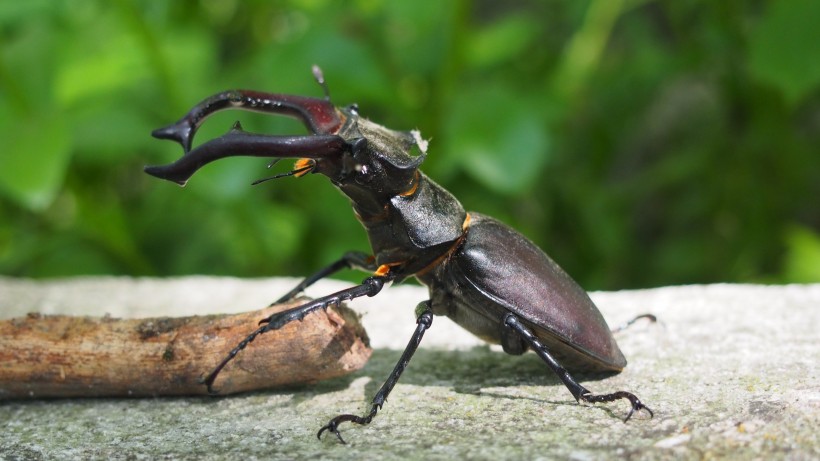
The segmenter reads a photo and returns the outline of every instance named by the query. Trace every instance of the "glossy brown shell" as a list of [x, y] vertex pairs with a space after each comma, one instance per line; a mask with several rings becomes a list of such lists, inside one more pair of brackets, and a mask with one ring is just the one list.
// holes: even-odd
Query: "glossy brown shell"
[[[500, 342], [503, 317], [508, 311], [520, 317], [536, 334], [565, 368], [578, 371], [620, 371], [627, 363], [602, 315], [584, 290], [562, 269], [540, 249], [518, 232], [493, 218], [472, 213], [472, 222], [464, 242], [442, 269], [446, 274], [440, 273], [438, 278], [450, 295], [441, 301], [455, 304], [447, 315], [470, 331], [491, 342]], [[474, 318], [477, 313], [485, 319]]]

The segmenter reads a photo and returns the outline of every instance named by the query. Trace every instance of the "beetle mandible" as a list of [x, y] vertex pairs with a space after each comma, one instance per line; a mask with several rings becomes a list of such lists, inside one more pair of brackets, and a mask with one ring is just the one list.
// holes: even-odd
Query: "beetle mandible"
[[[173, 164], [145, 167], [148, 174], [184, 185], [199, 168], [217, 159], [234, 156], [298, 158], [293, 170], [274, 177], [324, 174], [350, 201], [357, 219], [365, 227], [373, 253], [348, 252], [335, 262], [305, 279], [276, 302], [288, 301], [316, 281], [347, 267], [372, 273], [362, 283], [263, 319], [259, 327], [229, 353], [203, 381], [210, 392], [220, 370], [256, 337], [326, 307], [364, 296], [376, 296], [385, 285], [413, 277], [429, 288], [430, 299], [417, 305], [417, 326], [401, 358], [371, 402], [370, 412], [362, 416], [344, 414], [334, 417], [317, 433], [332, 432], [344, 443], [338, 428], [342, 422], [369, 424], [382, 407], [417, 348], [434, 315], [444, 315], [488, 343], [500, 344], [506, 353], [519, 355], [531, 348], [559, 378], [576, 400], [594, 403], [627, 399], [632, 406], [624, 422], [640, 409], [652, 413], [632, 392], [620, 391], [596, 395], [579, 383], [569, 372], [618, 372], [627, 364], [606, 322], [585, 291], [539, 248], [515, 230], [489, 216], [465, 211], [458, 199], [418, 170], [427, 153], [427, 144], [417, 131], [403, 132], [388, 129], [359, 116], [356, 104], [337, 109], [331, 102], [320, 70], [314, 65], [313, 74], [326, 93], [324, 99], [244, 90], [225, 91], [203, 100], [176, 123], [152, 132], [155, 137], [180, 142], [185, 154]], [[210, 115], [225, 108], [286, 115], [301, 120], [312, 134], [299, 136], [264, 135], [244, 131], [238, 123], [226, 134], [192, 149], [192, 140], [199, 126]]]

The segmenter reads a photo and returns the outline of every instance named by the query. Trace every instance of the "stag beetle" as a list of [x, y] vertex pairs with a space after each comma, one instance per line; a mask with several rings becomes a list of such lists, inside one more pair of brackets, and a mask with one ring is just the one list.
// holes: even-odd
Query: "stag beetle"
[[[624, 421], [641, 409], [653, 414], [634, 394], [623, 391], [596, 395], [580, 384], [569, 372], [619, 372], [627, 363], [606, 322], [585, 291], [542, 251], [521, 234], [490, 216], [465, 211], [458, 199], [418, 170], [427, 154], [427, 144], [418, 131], [402, 132], [391, 130], [359, 116], [357, 105], [334, 108], [320, 70], [314, 65], [313, 74], [326, 93], [324, 99], [244, 90], [225, 91], [203, 100], [176, 123], [152, 132], [154, 137], [181, 143], [185, 155], [170, 165], [145, 167], [145, 173], [183, 185], [203, 165], [231, 155], [298, 159], [293, 170], [267, 179], [319, 173], [326, 176], [351, 202], [355, 215], [367, 232], [373, 255], [348, 251], [339, 260], [308, 277], [276, 302], [288, 301], [316, 281], [347, 267], [373, 273], [360, 284], [305, 303], [301, 306], [263, 319], [256, 330], [230, 352], [202, 382], [213, 392], [213, 383], [224, 366], [256, 337], [328, 306], [363, 296], [376, 296], [386, 284], [397, 283], [412, 276], [429, 288], [430, 299], [417, 305], [417, 326], [401, 358], [372, 401], [370, 411], [362, 416], [344, 414], [334, 417], [317, 433], [332, 432], [344, 443], [338, 428], [342, 422], [369, 424], [385, 402], [417, 348], [434, 315], [444, 315], [488, 343], [500, 344], [506, 353], [519, 355], [531, 348], [561, 380], [576, 400], [594, 403], [627, 399], [632, 406]], [[224, 135], [191, 149], [193, 135], [208, 116], [225, 108], [286, 115], [301, 120], [312, 134], [300, 136], [284, 136], [249, 133], [237, 123]]]

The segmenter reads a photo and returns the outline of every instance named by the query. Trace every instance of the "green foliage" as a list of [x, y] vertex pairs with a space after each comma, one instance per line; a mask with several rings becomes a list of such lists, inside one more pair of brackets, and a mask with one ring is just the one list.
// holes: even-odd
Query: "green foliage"
[[784, 270], [786, 279], [796, 283], [810, 283], [820, 281], [820, 263], [820, 235], [805, 228], [795, 226], [786, 230], [787, 256]]
[[[785, 2], [560, 1], [500, 2], [458, 0], [453, 2], [360, 0], [223, 1], [207, 0], [174, 2], [32, 0], [0, 3], [0, 202], [0, 274], [39, 277], [84, 274], [170, 275], [200, 273], [246, 276], [303, 275], [333, 260], [345, 250], [367, 248], [367, 240], [344, 198], [322, 177], [290, 178], [249, 188], [250, 181], [268, 175], [264, 159], [230, 158], [201, 170], [184, 190], [142, 174], [142, 165], [168, 162], [182, 153], [176, 145], [151, 139], [150, 130], [176, 120], [193, 104], [218, 90], [240, 87], [295, 94], [322, 95], [309, 73], [312, 63], [322, 66], [336, 104], [359, 103], [363, 115], [394, 129], [419, 128], [432, 143], [424, 171], [453, 192], [470, 209], [496, 216], [526, 233], [590, 290], [702, 282], [820, 282], [820, 147], [820, 10], [813, 0]], [[305, 129], [291, 120], [243, 113], [219, 113], [202, 128], [198, 142], [223, 134], [236, 119], [249, 131], [298, 134]]]
[[751, 71], [760, 79], [766, 81], [782, 91], [789, 103], [799, 104], [808, 94], [815, 92], [820, 82], [820, 60], [810, 58], [820, 52], [820, 31], [816, 21], [820, 16], [820, 3], [812, 0], [795, 0], [788, 2], [773, 2], [765, 15], [757, 26], [756, 33], [750, 38], [749, 61]]

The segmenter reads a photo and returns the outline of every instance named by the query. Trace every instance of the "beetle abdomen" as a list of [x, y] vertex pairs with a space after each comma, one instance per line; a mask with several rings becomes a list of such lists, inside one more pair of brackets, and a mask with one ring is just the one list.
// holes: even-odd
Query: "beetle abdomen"
[[539, 248], [515, 230], [492, 218], [471, 212], [472, 221], [463, 243], [450, 259], [441, 266], [434, 276], [436, 280], [429, 280], [435, 310], [437, 301], [450, 304], [442, 313], [483, 339], [496, 343], [502, 342], [502, 318], [508, 311], [520, 317], [550, 349], [568, 370], [593, 371], [621, 370], [626, 364], [626, 360], [616, 343], [605, 320], [584, 290]]

